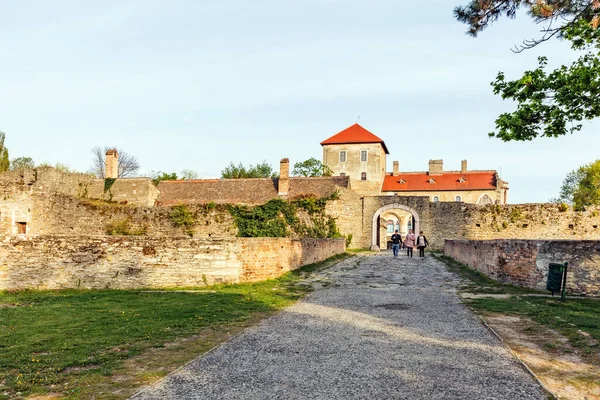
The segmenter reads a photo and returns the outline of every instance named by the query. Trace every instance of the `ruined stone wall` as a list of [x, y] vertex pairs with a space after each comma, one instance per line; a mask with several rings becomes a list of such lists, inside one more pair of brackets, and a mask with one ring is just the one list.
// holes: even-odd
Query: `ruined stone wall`
[[567, 279], [567, 288], [569, 293], [581, 295], [600, 296], [600, 241], [584, 240], [519, 240], [505, 239], [480, 241], [474, 240], [446, 240], [444, 247], [444, 253], [458, 261], [467, 265], [502, 283], [507, 283], [541, 290], [545, 290], [549, 263], [569, 263]]
[[64, 289], [68, 288], [97, 289], [111, 288], [120, 289], [199, 287], [219, 283], [248, 282], [277, 277], [286, 272], [310, 263], [321, 261], [333, 255], [344, 252], [344, 241], [340, 239], [303, 239], [299, 240], [278, 238], [209, 238], [163, 237], [59, 236], [53, 235], [25, 238], [14, 237], [0, 243], [0, 290], [47, 289]]
[[226, 236], [237, 236], [237, 230], [232, 217], [224, 206], [219, 206], [209, 209], [205, 206], [199, 205], [191, 205], [186, 207], [192, 212], [196, 222], [192, 227], [177, 226], [171, 216], [173, 209], [169, 207], [142, 207], [109, 203], [93, 200], [81, 200], [70, 196], [52, 195], [40, 195], [33, 196], [33, 211], [30, 234], [55, 235], [102, 235], [106, 233], [106, 229], [109, 224], [125, 223], [132, 233], [143, 233], [148, 236], [174, 236], [191, 235], [199, 237]]
[[119, 178], [113, 182], [102, 179], [96, 179], [89, 184], [85, 193], [82, 197], [94, 199], [100, 199], [113, 202], [149, 207], [153, 206], [160, 193], [149, 178]]

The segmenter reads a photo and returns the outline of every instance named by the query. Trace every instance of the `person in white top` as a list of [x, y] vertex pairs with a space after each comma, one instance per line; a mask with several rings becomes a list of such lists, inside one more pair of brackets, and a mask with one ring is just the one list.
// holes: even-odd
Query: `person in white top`
[[417, 237], [416, 242], [416, 246], [418, 247], [419, 251], [419, 255], [422, 259], [423, 258], [425, 257], [424, 252], [425, 247], [428, 246], [428, 242], [422, 231], [421, 231], [419, 236]]

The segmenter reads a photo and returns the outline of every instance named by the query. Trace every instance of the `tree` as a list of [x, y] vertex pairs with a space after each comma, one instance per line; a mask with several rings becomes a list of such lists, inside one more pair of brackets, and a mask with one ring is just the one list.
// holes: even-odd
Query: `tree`
[[506, 80], [504, 73], [500, 72], [492, 84], [494, 94], [517, 102], [517, 109], [513, 112], [501, 114], [496, 120], [496, 131], [489, 133], [489, 137], [495, 137], [505, 141], [515, 140], [520, 141], [531, 140], [538, 137], [556, 137], [581, 130], [583, 120], [589, 120], [600, 116], [600, 60], [599, 56], [600, 44], [600, 1], [596, 0], [470, 0], [467, 6], [459, 6], [454, 9], [454, 14], [457, 20], [468, 25], [468, 34], [475, 36], [503, 16], [514, 18], [520, 8], [526, 8], [533, 21], [544, 26], [540, 38], [525, 41], [514, 49], [515, 53], [527, 50], [553, 38], [563, 38], [569, 40], [573, 50], [586, 52], [569, 66], [562, 66], [552, 71], [546, 71], [547, 57], [539, 57], [537, 69], [525, 71], [521, 78], [511, 81]]
[[[131, 177], [136, 175], [140, 167], [139, 164], [134, 156], [124, 151], [117, 149], [118, 157], [119, 155], [118, 176], [120, 178]], [[105, 166], [106, 152], [115, 147], [96, 147], [92, 149], [93, 157], [93, 163], [90, 172], [97, 176], [99, 178], [105, 178]]]
[[0, 131], [0, 172], [4, 172], [9, 170], [10, 169], [10, 165], [8, 149], [6, 148], [4, 144], [5, 138], [5, 133]]
[[10, 169], [14, 171], [16, 170], [27, 169], [31, 169], [35, 168], [35, 164], [31, 157], [19, 157], [12, 160]]
[[272, 166], [265, 161], [260, 162], [255, 165], [251, 165], [247, 168], [241, 163], [236, 166], [235, 164], [231, 163], [221, 172], [221, 178], [228, 179], [257, 178], [274, 178], [278, 176], [278, 174], [274, 172]]
[[176, 173], [171, 173], [171, 174], [160, 171], [156, 172], [154, 172], [150, 175], [152, 176], [152, 181], [155, 186], [158, 186], [159, 183], [164, 180], [178, 180], [178, 177]]
[[311, 177], [324, 176], [332, 176], [332, 171], [329, 167], [325, 165], [320, 161], [314, 158], [310, 158], [302, 162], [298, 162], [294, 164], [292, 175], [297, 176]]
[[588, 206], [600, 205], [600, 160], [596, 160], [595, 162], [587, 164], [567, 174], [564, 180], [560, 192], [560, 197], [553, 201], [557, 202], [562, 202], [573, 205], [575, 210], [585, 210]]
[[196, 171], [189, 169], [185, 169], [181, 171], [181, 178], [184, 180], [193, 180], [198, 179], [198, 174]]

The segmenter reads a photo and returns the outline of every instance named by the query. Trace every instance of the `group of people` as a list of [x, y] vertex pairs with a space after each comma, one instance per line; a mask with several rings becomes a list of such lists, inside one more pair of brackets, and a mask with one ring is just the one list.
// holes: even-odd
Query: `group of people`
[[398, 257], [399, 250], [401, 244], [406, 248], [407, 252], [407, 257], [413, 258], [413, 248], [416, 246], [419, 250], [419, 257], [423, 258], [425, 257], [424, 253], [425, 247], [428, 247], [428, 242], [422, 231], [420, 232], [419, 236], [416, 236], [411, 229], [407, 235], [404, 241], [403, 241], [401, 236], [396, 229], [395, 233], [391, 237], [392, 248], [394, 257]]

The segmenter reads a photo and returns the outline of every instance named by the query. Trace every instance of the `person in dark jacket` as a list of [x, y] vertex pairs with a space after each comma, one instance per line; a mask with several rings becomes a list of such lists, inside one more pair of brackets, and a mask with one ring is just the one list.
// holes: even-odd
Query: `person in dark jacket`
[[393, 257], [398, 257], [399, 247], [400, 247], [401, 237], [396, 229], [395, 234], [394, 233], [391, 237], [392, 247], [393, 253]]
[[428, 246], [428, 242], [426, 237], [424, 235], [422, 230], [419, 235], [416, 239], [416, 246], [418, 247], [419, 251], [419, 255], [421, 258], [425, 258], [424, 249]]

